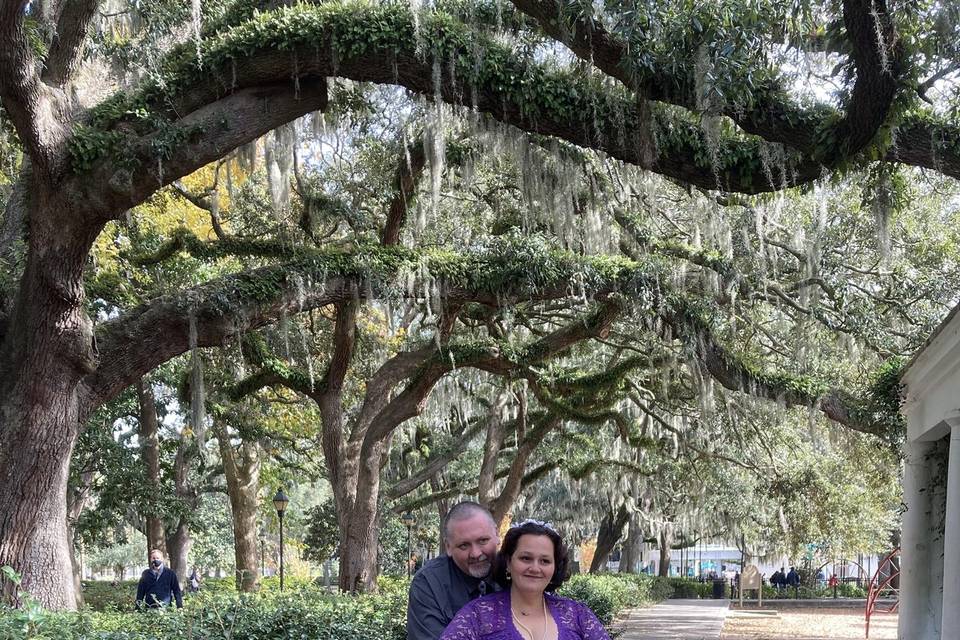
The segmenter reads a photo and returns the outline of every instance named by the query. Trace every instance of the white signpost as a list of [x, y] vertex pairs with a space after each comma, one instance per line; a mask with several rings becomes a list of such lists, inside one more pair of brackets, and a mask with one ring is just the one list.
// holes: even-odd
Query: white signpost
[[758, 593], [759, 606], [762, 606], [762, 586], [761, 575], [758, 568], [754, 565], [747, 565], [741, 573], [739, 589], [740, 607], [743, 608], [744, 591], [751, 589], [756, 589]]

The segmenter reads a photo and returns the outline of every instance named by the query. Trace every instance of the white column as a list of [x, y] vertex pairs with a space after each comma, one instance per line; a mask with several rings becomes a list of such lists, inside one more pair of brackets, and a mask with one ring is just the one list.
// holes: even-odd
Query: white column
[[931, 468], [926, 458], [934, 448], [932, 442], [908, 441], [905, 445], [905, 460], [903, 484], [906, 510], [903, 516], [901, 546], [900, 600], [898, 634], [899, 640], [940, 640], [930, 603], [931, 593], [939, 594], [939, 588], [931, 590], [931, 558], [930, 553], [931, 531]]
[[943, 639], [960, 638], [960, 421], [952, 420], [951, 429], [947, 487], [944, 541], [944, 564], [942, 622], [941, 630]]

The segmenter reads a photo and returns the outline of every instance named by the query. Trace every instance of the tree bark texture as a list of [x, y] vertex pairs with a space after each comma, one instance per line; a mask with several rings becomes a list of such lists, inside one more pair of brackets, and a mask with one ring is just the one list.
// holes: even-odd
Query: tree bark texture
[[671, 555], [672, 533], [666, 526], [661, 532], [659, 538], [659, 556], [658, 575], [662, 577], [669, 577]]
[[231, 444], [229, 435], [225, 427], [217, 428], [217, 437], [223, 463], [232, 515], [235, 547], [236, 581], [237, 589], [242, 592], [254, 592], [259, 588], [257, 522], [260, 485], [259, 481], [261, 464], [260, 447], [259, 442], [242, 442], [239, 446], [239, 450]]
[[643, 535], [643, 531], [638, 513], [633, 513], [629, 519], [627, 537], [623, 544], [619, 571], [622, 573], [629, 573], [633, 574], [640, 573], [643, 567], [642, 555]]
[[67, 518], [69, 533], [71, 557], [73, 564], [73, 577], [77, 608], [82, 608], [84, 603], [82, 588], [82, 558], [77, 555], [78, 540], [76, 533], [76, 523], [88, 503], [95, 475], [93, 471], [81, 472], [78, 484], [70, 489], [67, 498]]
[[[95, 367], [96, 359], [92, 338], [92, 326], [83, 305], [82, 267], [96, 232], [61, 219], [76, 210], [46, 193], [41, 184], [33, 186], [29, 221], [30, 247], [8, 330], [0, 347], [0, 484], [4, 489], [0, 494], [0, 566], [9, 565], [22, 575], [22, 587], [46, 606], [59, 609], [75, 608], [76, 596], [72, 571], [66, 501], [70, 459], [84, 416], [81, 412], [81, 379]], [[14, 586], [5, 582], [3, 592], [8, 599], [15, 600]], [[60, 215], [51, 215], [50, 207], [61, 207]]]
[[355, 592], [367, 592], [376, 590], [377, 566], [377, 532], [380, 474], [380, 463], [383, 452], [383, 441], [372, 447], [372, 450], [359, 461], [359, 471], [353, 508], [343, 515], [338, 512], [341, 536], [339, 586], [342, 591]]
[[[137, 392], [139, 407], [139, 439], [142, 459], [145, 469], [145, 480], [151, 496], [159, 499], [161, 489], [160, 476], [160, 447], [158, 431], [159, 423], [154, 393], [147, 380], [141, 379], [137, 384]], [[149, 553], [155, 549], [160, 550], [167, 557], [166, 538], [162, 516], [153, 504], [144, 504], [145, 534], [147, 541], [146, 555], [149, 562]]]
[[[482, 504], [491, 505], [495, 499], [494, 491], [498, 457], [502, 448], [508, 422], [504, 417], [513, 395], [510, 389], [501, 391], [489, 409], [482, 461], [478, 484], [478, 501]], [[499, 523], [495, 516], [495, 521]]]
[[181, 519], [177, 525], [176, 529], [167, 537], [166, 544], [168, 551], [168, 566], [176, 573], [182, 588], [185, 578], [189, 575], [188, 570], [188, 561], [190, 549], [192, 545], [192, 537], [190, 532], [189, 525], [186, 519]]
[[625, 505], [621, 505], [615, 512], [612, 507], [607, 513], [601, 523], [597, 541], [597, 547], [590, 568], [589, 573], [599, 573], [605, 568], [608, 559], [616, 544], [622, 536], [623, 529], [629, 518], [629, 511]]

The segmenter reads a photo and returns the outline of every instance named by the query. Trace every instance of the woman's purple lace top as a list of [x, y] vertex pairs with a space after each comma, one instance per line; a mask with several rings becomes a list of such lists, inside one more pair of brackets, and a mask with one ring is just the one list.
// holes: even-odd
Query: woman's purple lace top
[[[523, 636], [516, 629], [512, 620], [509, 589], [473, 600], [462, 608], [444, 631], [440, 640], [523, 640]], [[609, 636], [600, 622], [590, 609], [584, 605], [575, 601], [550, 594], [545, 594], [548, 609], [556, 623], [558, 630], [558, 640], [610, 640]]]

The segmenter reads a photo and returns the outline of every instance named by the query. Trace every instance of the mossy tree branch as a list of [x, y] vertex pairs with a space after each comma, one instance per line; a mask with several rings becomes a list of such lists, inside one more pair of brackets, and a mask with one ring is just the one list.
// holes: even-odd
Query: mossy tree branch
[[88, 31], [91, 22], [95, 16], [100, 0], [79, 0], [71, 1], [65, 0], [55, 4], [59, 13], [56, 23], [55, 33], [45, 60], [42, 75], [43, 83], [62, 88], [73, 75], [81, 60]]
[[420, 468], [409, 476], [398, 481], [385, 492], [385, 497], [389, 500], [396, 500], [404, 497], [428, 481], [463, 453], [486, 425], [484, 420], [474, 419], [464, 432], [456, 437], [451, 445], [441, 451], [435, 453], [425, 460]]
[[[455, 486], [439, 490], [427, 495], [409, 500], [396, 505], [392, 508], [397, 514], [418, 509], [458, 495], [476, 495], [478, 491], [478, 486], [474, 485], [470, 487]], [[524, 474], [521, 483], [521, 489], [529, 486], [543, 477], [552, 470], [563, 467], [563, 462], [559, 460], [545, 462]], [[505, 468], [498, 471], [496, 475], [497, 479], [503, 479], [509, 474], [509, 468]]]
[[[882, 0], [845, 0], [842, 4], [843, 19], [852, 59], [857, 70], [855, 83], [843, 112], [827, 107], [805, 108], [791, 102], [784, 91], [771, 83], [757, 87], [751, 94], [752, 102], [746, 105], [729, 103], [720, 109], [747, 132], [793, 148], [802, 153], [794, 183], [805, 183], [820, 176], [824, 169], [836, 166], [863, 150], [873, 140], [889, 113], [903, 68], [903, 47], [896, 37], [886, 2]], [[647, 70], [637, 59], [645, 52], [641, 42], [628, 43], [606, 29], [599, 20], [564, 14], [561, 4], [544, 0], [511, 0], [518, 9], [535, 18], [550, 36], [567, 44], [574, 53], [645, 98], [674, 104], [697, 111], [699, 100], [693, 65], [677, 65], [672, 69]], [[927, 155], [926, 162], [934, 162], [933, 155]]]
[[389, 207], [387, 218], [381, 233], [381, 244], [386, 245], [395, 245], [399, 243], [401, 231], [406, 220], [409, 207], [416, 193], [416, 187], [423, 173], [426, 162], [426, 156], [423, 139], [419, 139], [407, 147], [398, 164], [393, 183], [394, 194]]
[[[153, 85], [134, 97], [119, 97], [98, 109], [85, 139], [102, 141], [103, 158], [86, 152], [80, 165], [114, 188], [113, 210], [130, 207], [158, 187], [213, 159], [210, 154], [222, 153], [297, 115], [326, 107], [325, 78], [330, 76], [401, 85], [420, 94], [435, 93], [433, 65], [414, 49], [418, 40], [430, 43], [430, 57], [456, 69], [442, 69], [439, 97], [449, 103], [473, 106], [506, 123], [534, 133], [558, 137], [697, 186], [752, 193], [781, 188], [764, 183], [761, 145], [757, 139], [733, 138], [722, 140], [718, 154], [711, 153], [697, 124], [661, 111], [642, 110], [631, 96], [518, 59], [513, 52], [440, 12], [421, 16], [419, 38], [408, 9], [399, 5], [380, 6], [323, 4], [281, 8], [241, 23], [204, 45], [202, 70], [184, 51], [170, 64], [164, 90]], [[648, 137], [651, 125], [659, 130], [656, 154], [646, 159], [637, 142]], [[133, 166], [118, 169], [109, 149], [126, 149]], [[135, 105], [152, 114], [147, 119], [127, 115]], [[298, 78], [296, 90], [286, 84], [291, 77]], [[595, 114], [595, 121], [584, 121], [583, 113]]]
[[704, 365], [714, 379], [727, 389], [770, 400], [789, 406], [799, 406], [817, 408], [828, 418], [853, 430], [889, 439], [896, 436], [889, 433], [889, 425], [874, 419], [861, 408], [862, 403], [850, 393], [843, 390], [830, 387], [826, 382], [810, 378], [762, 371], [748, 365], [744, 360], [722, 345], [715, 337], [707, 322], [684, 301], [675, 296], [659, 313], [672, 328], [675, 333]]
[[[599, 407], [609, 407], [617, 398], [616, 392], [623, 377], [647, 360], [635, 358], [613, 366], [607, 371], [558, 379], [554, 376], [545, 377], [526, 366], [516, 365], [516, 375], [528, 380], [535, 395], [545, 409], [527, 414], [526, 403], [521, 401], [519, 417], [505, 425], [500, 425], [499, 402], [489, 409], [487, 442], [484, 448], [484, 456], [480, 478], [476, 491], [479, 500], [486, 503], [498, 522], [508, 513], [524, 484], [524, 472], [530, 458], [549, 433], [558, 428], [565, 420], [573, 420], [587, 424], [598, 424], [612, 420], [625, 430], [622, 417], [616, 411], [602, 411]], [[497, 472], [497, 462], [502, 450], [504, 433], [517, 433], [518, 444], [506, 469]], [[569, 402], [557, 402], [554, 397], [558, 390], [552, 387], [555, 382], [567, 390], [575, 390]], [[499, 495], [491, 495], [493, 479], [506, 479]], [[411, 490], [427, 479], [426, 474], [419, 474], [417, 484], [406, 482], [403, 489]], [[524, 352], [546, 353], [542, 348], [518, 350]], [[580, 321], [567, 326], [578, 324], [589, 325], [592, 321]], [[505, 374], [508, 367], [501, 365], [497, 369]], [[443, 467], [428, 467], [433, 474]], [[391, 493], [393, 499], [402, 494]], [[550, 358], [561, 352], [553, 351]], [[625, 432], [624, 437], [629, 441], [629, 434]], [[527, 430], [527, 422], [533, 425]]]
[[[733, 263], [715, 251], [699, 249], [680, 243], [658, 239], [641, 229], [633, 216], [621, 209], [614, 213], [615, 220], [644, 253], [665, 256], [694, 264], [714, 272], [720, 277], [721, 303], [729, 302], [731, 292], [735, 291], [740, 299], [765, 300], [769, 302], [785, 304], [795, 311], [811, 318], [829, 330], [855, 336], [863, 341], [873, 350], [882, 355], [889, 356], [887, 352], [856, 328], [848, 325], [839, 306], [842, 296], [838, 296], [837, 290], [820, 277], [804, 277], [788, 284], [784, 287], [777, 281], [754, 276], [740, 271]], [[825, 293], [832, 307], [817, 305], [805, 306], [789, 294], [808, 286], [816, 286]], [[807, 257], [784, 243], [765, 237], [764, 241], [780, 248], [794, 256], [800, 263], [805, 263]], [[622, 238], [620, 247], [624, 254], [636, 259], [640, 257], [636, 249]], [[828, 310], [842, 317], [835, 319], [829, 315]]]
[[410, 384], [395, 398], [396, 404], [392, 402], [373, 420], [371, 428], [364, 438], [364, 449], [371, 447], [392, 430], [393, 426], [420, 413], [426, 396], [423, 389], [432, 387], [440, 377], [456, 368], [473, 367], [503, 376], [513, 376], [520, 365], [528, 365], [543, 362], [568, 350], [575, 344], [589, 338], [605, 334], [623, 310], [623, 304], [618, 300], [610, 299], [584, 319], [578, 319], [512, 353], [495, 344], [474, 344], [459, 348], [455, 346], [441, 347], [417, 372]]

